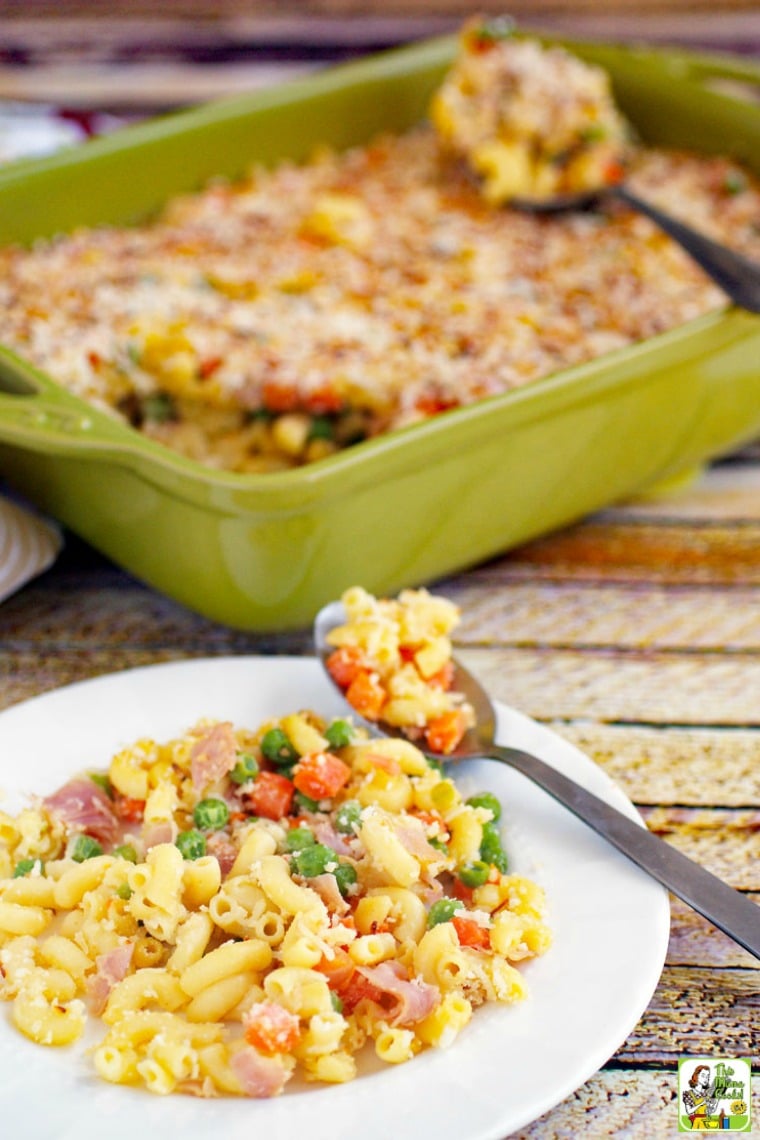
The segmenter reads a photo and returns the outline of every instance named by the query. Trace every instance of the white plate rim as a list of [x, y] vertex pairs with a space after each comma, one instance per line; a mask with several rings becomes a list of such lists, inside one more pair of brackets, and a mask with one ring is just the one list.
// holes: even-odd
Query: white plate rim
[[[590, 902], [570, 875], [570, 900], [594, 937], [610, 939], [617, 953], [625, 955], [635, 938], [638, 951], [623, 994], [613, 969], [600, 960], [594, 972], [556, 943], [545, 958], [527, 967], [531, 995], [521, 1007], [479, 1010], [465, 1035], [448, 1051], [428, 1051], [410, 1062], [341, 1086], [325, 1086], [269, 1101], [221, 1100], [199, 1101], [186, 1097], [161, 1097], [96, 1081], [80, 1059], [73, 1074], [70, 1059], [27, 1043], [7, 1022], [7, 1006], [0, 1006], [0, 1065], [17, 1064], [3, 1097], [5, 1120], [29, 1140], [48, 1140], [44, 1101], [32, 1091], [52, 1082], [69, 1097], [71, 1118], [77, 1121], [70, 1140], [96, 1140], [106, 1123], [112, 1140], [132, 1140], [136, 1128], [182, 1129], [183, 1140], [197, 1140], [223, 1130], [231, 1137], [246, 1136], [252, 1126], [264, 1128], [269, 1138], [286, 1140], [308, 1126], [309, 1140], [347, 1140], [360, 1130], [364, 1140], [411, 1140], [420, 1134], [420, 1111], [438, 1140], [498, 1140], [549, 1111], [599, 1070], [635, 1027], [659, 981], [669, 939], [670, 912], [667, 892], [524, 779], [490, 760], [465, 764], [463, 778], [504, 784], [518, 803], [524, 798], [531, 827], [563, 835], [564, 849], [540, 851], [566, 875], [568, 866], [582, 879], [604, 885], [605, 917], [584, 913]], [[2, 762], [10, 739], [28, 738], [33, 753], [11, 790], [48, 792], [77, 768], [106, 765], [112, 749], [141, 735], [179, 733], [202, 715], [220, 716], [253, 726], [266, 712], [242, 718], [240, 708], [255, 693], [272, 715], [315, 705], [329, 715], [341, 712], [338, 699], [313, 657], [247, 655], [189, 658], [130, 668], [86, 679], [40, 694], [0, 711], [0, 793], [10, 787]], [[499, 742], [533, 750], [633, 818], [641, 820], [628, 798], [587, 756], [543, 725], [497, 701]], [[591, 1012], [595, 1032], [581, 1052], [570, 1055], [556, 1024], [537, 1056], [533, 1036], [523, 1037], [532, 1010], [545, 1004], [550, 1022], [558, 1003], [568, 1002], [571, 1013]], [[67, 754], [48, 769], [53, 783], [40, 787], [30, 773], [40, 766], [34, 755], [35, 739], [47, 740], [49, 719], [73, 718], [88, 742], [74, 770]], [[561, 988], [556, 972], [568, 964], [580, 967], [588, 990], [600, 983], [609, 990], [602, 1010], [598, 995], [571, 994], [574, 978]], [[525, 1090], [522, 1099], [500, 1084], [502, 1059]], [[534, 1059], [549, 1069], [544, 1083], [523, 1065], [532, 1047]], [[101, 738], [111, 741], [96, 757], [89, 752]], [[496, 1089], [478, 1087], [479, 1077], [497, 1081]], [[518, 850], [535, 842], [527, 832], [518, 840]], [[94, 724], [76, 718], [98, 709]], [[551, 910], [569, 901], [549, 896]], [[490, 1056], [495, 1042], [504, 1050], [497, 1059]], [[625, 891], [626, 906], [618, 906], [619, 890]], [[59, 1140], [69, 1140], [68, 1131], [58, 1129]], [[549, 1008], [546, 987], [556, 1000]], [[571, 942], [577, 932], [566, 922]], [[519, 1030], [522, 1050], [514, 1052]], [[143, 710], [148, 722], [137, 727]]]

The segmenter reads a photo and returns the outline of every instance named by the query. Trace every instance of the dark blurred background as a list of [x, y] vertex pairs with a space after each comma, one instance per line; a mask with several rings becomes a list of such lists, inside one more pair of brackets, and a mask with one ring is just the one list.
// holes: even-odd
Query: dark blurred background
[[[263, 85], [328, 63], [456, 29], [463, 19], [476, 12], [504, 14], [504, 5], [490, 0], [472, 6], [451, 0], [362, 0], [291, 0], [285, 3], [256, 3], [249, 0], [165, 0], [160, 6], [147, 0], [0, 0], [0, 99], [60, 103], [85, 109], [93, 106], [125, 115], [167, 108]], [[747, 0], [537, 0], [513, 0], [507, 12], [529, 28], [564, 31], [589, 37], [685, 44], [698, 48], [754, 54], [760, 51], [760, 4]]]

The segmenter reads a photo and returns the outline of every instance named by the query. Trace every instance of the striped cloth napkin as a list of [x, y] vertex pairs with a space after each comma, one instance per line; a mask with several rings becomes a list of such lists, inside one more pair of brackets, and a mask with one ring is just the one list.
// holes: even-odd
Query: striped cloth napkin
[[12, 500], [0, 496], [0, 602], [9, 597], [31, 579], [45, 570], [54, 562], [62, 546], [62, 535], [55, 525]]

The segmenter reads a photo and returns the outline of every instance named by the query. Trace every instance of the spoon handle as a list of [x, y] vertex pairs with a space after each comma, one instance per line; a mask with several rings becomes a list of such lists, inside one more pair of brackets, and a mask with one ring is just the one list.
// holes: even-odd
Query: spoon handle
[[636, 211], [647, 216], [662, 230], [675, 240], [692, 258], [724, 291], [735, 304], [751, 312], [760, 313], [760, 264], [753, 261], [702, 234], [641, 198], [623, 184], [611, 189], [610, 193]]
[[491, 744], [484, 754], [510, 765], [541, 787], [629, 858], [756, 957], [760, 958], [760, 908], [749, 899], [631, 819], [536, 757], [516, 749]]

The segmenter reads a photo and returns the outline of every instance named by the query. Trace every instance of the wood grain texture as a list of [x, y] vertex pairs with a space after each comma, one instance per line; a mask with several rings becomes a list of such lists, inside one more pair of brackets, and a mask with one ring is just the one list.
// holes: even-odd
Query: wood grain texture
[[760, 658], [756, 656], [735, 657], [701, 653], [650, 652], [634, 653], [616, 649], [587, 653], [570, 650], [543, 651], [494, 647], [486, 649], [467, 649], [461, 653], [463, 662], [476, 673], [494, 697], [519, 708], [539, 720], [552, 719], [672, 725], [760, 726], [760, 710], [756, 695], [760, 689]]
[[[671, 1140], [678, 1135], [677, 1070], [656, 1067], [627, 1072], [618, 1068], [601, 1071], [559, 1106], [527, 1128], [514, 1134], [513, 1140], [570, 1140], [585, 1136], [592, 1138], [614, 1136], [624, 1140]], [[760, 1078], [753, 1078], [754, 1120], [760, 1104]]]
[[[242, 0], [181, 0], [158, 8], [148, 0], [120, 0], [108, 5], [51, 0], [0, 0], [0, 98], [60, 103], [72, 109], [102, 109], [138, 116], [258, 88], [308, 72], [314, 67], [444, 33], [453, 33], [472, 12], [471, 6], [447, 0], [434, 4], [419, 0], [409, 3], [359, 3], [354, 0], [311, 0], [305, 3], [250, 4]], [[760, 45], [760, 14], [749, 0], [724, 0], [719, 5], [688, 0], [637, 0], [612, 0], [604, 5], [595, 0], [516, 0], [508, 9], [520, 23], [535, 30], [595, 38], [689, 45], [695, 48], [746, 53]], [[502, 15], [503, 4], [488, 0], [477, 11]]]

